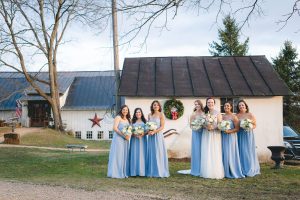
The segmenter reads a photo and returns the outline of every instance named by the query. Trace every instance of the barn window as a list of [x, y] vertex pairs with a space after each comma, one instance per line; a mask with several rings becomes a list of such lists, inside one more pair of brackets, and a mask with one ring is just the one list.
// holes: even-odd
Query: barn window
[[225, 102], [230, 101], [232, 102], [233, 106], [233, 113], [236, 113], [236, 106], [238, 102], [238, 101], [241, 99], [237, 97], [235, 98], [220, 98], [221, 103], [220, 106], [221, 113], [225, 113], [224, 108], [224, 106]]
[[75, 131], [75, 138], [81, 139], [81, 131]]
[[87, 131], [86, 138], [87, 139], [92, 139], [93, 137], [92, 138], [93, 134], [92, 136], [92, 131]]
[[97, 138], [98, 139], [103, 139], [103, 131], [98, 131]]
[[113, 131], [109, 131], [109, 139], [112, 139], [113, 137]]

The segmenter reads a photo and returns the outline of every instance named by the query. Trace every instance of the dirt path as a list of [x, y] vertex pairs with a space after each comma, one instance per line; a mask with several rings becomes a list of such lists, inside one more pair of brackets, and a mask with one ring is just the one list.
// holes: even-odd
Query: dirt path
[[171, 198], [166, 198], [154, 195], [132, 193], [119, 191], [88, 191], [80, 189], [77, 189], [61, 186], [37, 185], [35, 184], [16, 182], [0, 181], [0, 200], [41, 200], [39, 199], [48, 200], [82, 200], [80, 199], [89, 200], [93, 200], [97, 199], [106, 200], [117, 200], [142, 199], [146, 200], [155, 199], [169, 199]]

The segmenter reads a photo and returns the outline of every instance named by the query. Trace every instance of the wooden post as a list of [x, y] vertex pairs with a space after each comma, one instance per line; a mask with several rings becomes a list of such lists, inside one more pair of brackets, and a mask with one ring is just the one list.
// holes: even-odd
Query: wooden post
[[113, 37], [113, 43], [114, 61], [115, 80], [116, 81], [115, 86], [115, 113], [117, 113], [119, 109], [120, 105], [120, 99], [118, 95], [118, 91], [120, 82], [120, 77], [119, 58], [119, 53], [118, 34], [117, 17], [116, 0], [112, 0], [112, 19]]

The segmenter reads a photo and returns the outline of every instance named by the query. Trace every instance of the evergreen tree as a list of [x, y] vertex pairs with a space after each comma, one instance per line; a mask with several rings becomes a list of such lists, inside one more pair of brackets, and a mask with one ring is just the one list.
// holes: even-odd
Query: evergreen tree
[[242, 56], [247, 54], [248, 50], [248, 48], [249, 38], [248, 38], [242, 43], [239, 42], [240, 32], [240, 30], [234, 18], [233, 18], [229, 15], [228, 15], [223, 19], [224, 30], [220, 29], [218, 31], [218, 35], [220, 42], [220, 43], [213, 41], [212, 44], [209, 44], [210, 47], [209, 52], [214, 56]]
[[300, 132], [300, 60], [297, 60], [298, 55], [296, 47], [294, 48], [291, 41], [285, 41], [284, 46], [279, 53], [278, 57], [272, 59], [274, 65], [274, 69], [277, 71], [281, 78], [285, 81], [287, 85], [294, 94], [295, 95], [289, 96], [285, 96], [283, 99], [283, 113], [284, 121], [298, 129]]

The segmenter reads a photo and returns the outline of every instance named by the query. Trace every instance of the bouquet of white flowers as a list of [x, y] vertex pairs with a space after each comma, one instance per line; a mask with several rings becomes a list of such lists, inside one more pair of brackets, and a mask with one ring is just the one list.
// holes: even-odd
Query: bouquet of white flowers
[[125, 125], [121, 131], [123, 134], [127, 136], [127, 135], [131, 135], [132, 133], [132, 126], [130, 125], [126, 126]]
[[146, 126], [146, 130], [151, 131], [152, 131], [156, 130], [158, 126], [157, 125], [155, 122], [147, 122], [145, 126]]
[[203, 118], [198, 118], [194, 120], [193, 120], [190, 125], [192, 130], [196, 131], [200, 129], [201, 129], [205, 122], [205, 119]]
[[243, 119], [242, 121], [241, 119], [240, 126], [240, 127], [246, 130], [249, 130], [253, 128], [253, 121], [250, 119]]
[[215, 119], [212, 115], [208, 112], [206, 116], [206, 124], [208, 125], [212, 125], [214, 123]]
[[221, 131], [225, 131], [230, 129], [230, 122], [225, 120], [221, 121], [218, 125], [218, 127]]
[[142, 126], [134, 126], [132, 130], [133, 134], [138, 135], [140, 135], [144, 133], [144, 127]]

